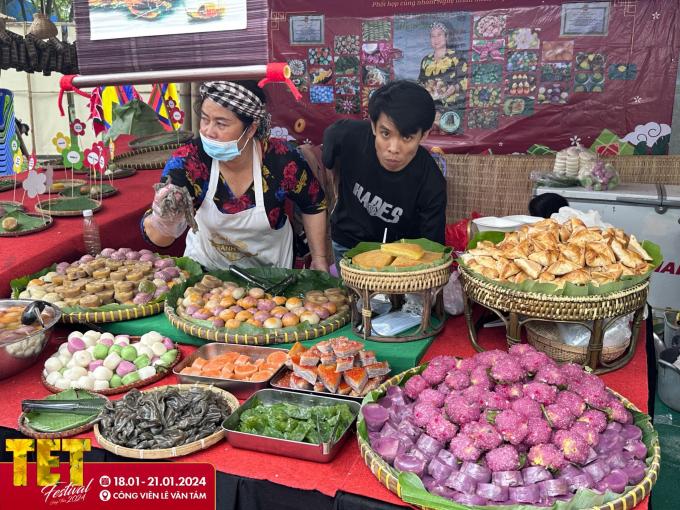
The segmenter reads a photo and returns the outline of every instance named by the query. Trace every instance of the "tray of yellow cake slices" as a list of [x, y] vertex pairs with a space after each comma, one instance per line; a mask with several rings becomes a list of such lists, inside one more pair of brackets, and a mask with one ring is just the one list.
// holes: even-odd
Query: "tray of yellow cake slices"
[[451, 248], [426, 239], [403, 239], [393, 243], [384, 243], [362, 242], [345, 254], [339, 265], [343, 280], [346, 284], [358, 289], [369, 289], [375, 291], [405, 293], [435, 288], [445, 284], [449, 279], [452, 261]]

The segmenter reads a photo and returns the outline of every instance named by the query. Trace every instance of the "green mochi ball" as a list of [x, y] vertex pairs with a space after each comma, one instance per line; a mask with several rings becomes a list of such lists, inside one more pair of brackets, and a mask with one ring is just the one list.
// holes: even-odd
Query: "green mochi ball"
[[123, 359], [131, 362], [135, 360], [138, 356], [137, 350], [134, 347], [130, 346], [126, 346], [121, 349], [121, 351], [120, 355]]

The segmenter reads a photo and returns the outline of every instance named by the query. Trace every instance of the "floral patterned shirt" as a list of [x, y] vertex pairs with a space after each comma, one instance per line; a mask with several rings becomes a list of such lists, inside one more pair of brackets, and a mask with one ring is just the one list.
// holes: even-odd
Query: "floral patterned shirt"
[[447, 49], [445, 55], [439, 59], [435, 59], [434, 54], [430, 53], [422, 59], [418, 81], [422, 85], [429, 91], [435, 101], [439, 101], [446, 106], [463, 105], [465, 98], [465, 92], [468, 87], [467, 73], [468, 67], [468, 61], [462, 52]]
[[[316, 214], [326, 209], [326, 199], [318, 181], [313, 175], [306, 162], [297, 149], [285, 140], [277, 138], [271, 138], [263, 144], [262, 180], [264, 203], [272, 229], [279, 229], [285, 225], [284, 201], [288, 197], [305, 214]], [[186, 187], [194, 198], [194, 205], [197, 210], [201, 205], [208, 189], [212, 160], [204, 151], [199, 139], [194, 139], [174, 152], [166, 164], [161, 178], [164, 183], [169, 177], [174, 185]], [[213, 201], [220, 211], [226, 214], [238, 213], [255, 206], [255, 193], [253, 184], [239, 197], [235, 197], [224, 179], [221, 175]]]

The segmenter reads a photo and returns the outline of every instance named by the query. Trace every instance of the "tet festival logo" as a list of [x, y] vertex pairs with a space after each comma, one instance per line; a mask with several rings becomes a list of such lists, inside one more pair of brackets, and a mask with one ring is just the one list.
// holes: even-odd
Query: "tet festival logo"
[[74, 486], [83, 486], [83, 452], [91, 450], [91, 443], [89, 439], [36, 439], [6, 439], [6, 451], [13, 453], [13, 486], [28, 486], [27, 465], [27, 452], [37, 451], [37, 468], [36, 481], [38, 486], [55, 486], [60, 482], [61, 474], [52, 472], [52, 468], [59, 467], [59, 458], [51, 454], [55, 452], [69, 452], [69, 468], [70, 484]]

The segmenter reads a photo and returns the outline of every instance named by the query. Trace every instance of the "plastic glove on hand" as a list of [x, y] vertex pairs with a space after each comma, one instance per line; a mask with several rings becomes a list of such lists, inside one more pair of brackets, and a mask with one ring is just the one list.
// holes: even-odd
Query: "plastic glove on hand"
[[[173, 232], [181, 228], [181, 232], [173, 237], [177, 237], [183, 232], [187, 225], [190, 225], [193, 231], [197, 233], [198, 227], [194, 218], [195, 212], [193, 204], [193, 200], [186, 188], [177, 186], [171, 183], [158, 183], [153, 186], [156, 191], [152, 205], [154, 220], [154, 225], [159, 225], [161, 229], [166, 228]], [[170, 228], [174, 224], [177, 228]]]

